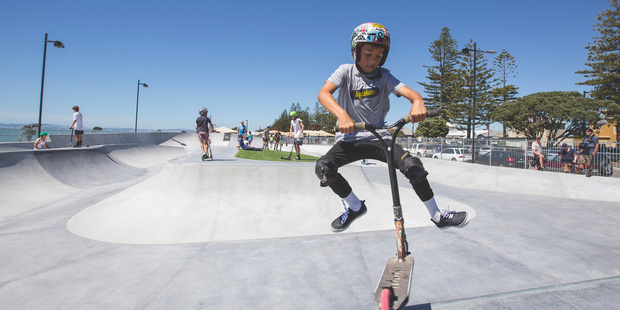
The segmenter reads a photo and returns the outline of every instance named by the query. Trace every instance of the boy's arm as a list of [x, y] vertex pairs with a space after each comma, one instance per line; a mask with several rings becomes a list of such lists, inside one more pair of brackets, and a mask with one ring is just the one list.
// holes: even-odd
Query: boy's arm
[[334, 83], [327, 81], [321, 89], [318, 96], [318, 99], [322, 106], [327, 109], [330, 113], [336, 117], [338, 121], [338, 128], [341, 133], [352, 133], [355, 131], [354, 126], [355, 122], [346, 112], [343, 108], [339, 106], [335, 99], [334, 100], [333, 93], [337, 90], [337, 86]]
[[73, 120], [73, 121], [69, 128], [72, 129], [73, 129], [74, 126], [77, 120]]
[[402, 96], [408, 99], [412, 103], [412, 107], [409, 113], [410, 118], [412, 123], [420, 122], [424, 121], [426, 117], [427, 111], [422, 98], [419, 93], [411, 89], [406, 86], [402, 86], [398, 91], [398, 95]]

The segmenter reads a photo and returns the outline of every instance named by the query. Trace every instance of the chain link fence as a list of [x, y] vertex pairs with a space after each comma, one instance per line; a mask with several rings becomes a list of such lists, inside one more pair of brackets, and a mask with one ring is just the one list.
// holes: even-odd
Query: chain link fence
[[[535, 140], [523, 139], [478, 139], [473, 146], [472, 139], [456, 138], [427, 139], [420, 141], [415, 138], [398, 138], [397, 142], [415, 156], [422, 157], [452, 160], [492, 166], [509, 167], [519, 169], [534, 169], [534, 159], [531, 146]], [[593, 176], [620, 177], [616, 172], [619, 167], [620, 151], [617, 144], [599, 140], [599, 148], [593, 159], [590, 169]], [[553, 172], [565, 172], [561, 154], [562, 144], [566, 144], [578, 153], [581, 140], [570, 139], [560, 141], [542, 140], [541, 145], [543, 150], [545, 170]], [[584, 167], [579, 164], [569, 164], [568, 173], [582, 173]], [[460, 151], [463, 157], [445, 156], [445, 154], [458, 154]], [[473, 147], [475, 155], [471, 156]]]

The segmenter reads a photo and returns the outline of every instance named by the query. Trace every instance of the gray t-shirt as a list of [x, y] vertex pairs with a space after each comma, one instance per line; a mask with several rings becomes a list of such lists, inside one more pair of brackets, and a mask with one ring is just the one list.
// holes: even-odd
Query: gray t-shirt
[[[380, 75], [377, 71], [372, 75], [368, 75], [363, 73], [358, 70], [355, 64], [343, 64], [326, 80], [336, 85], [338, 89], [337, 102], [355, 122], [363, 122], [379, 127], [385, 127], [384, 121], [390, 107], [389, 95], [393, 93], [397, 96], [398, 90], [405, 85], [397, 79], [386, 69], [380, 68]], [[336, 141], [344, 140], [346, 142], [376, 140], [376, 137], [367, 131], [357, 131], [351, 134], [345, 134], [337, 133], [336, 137]], [[385, 138], [390, 138], [389, 130], [379, 130], [378, 133]]]

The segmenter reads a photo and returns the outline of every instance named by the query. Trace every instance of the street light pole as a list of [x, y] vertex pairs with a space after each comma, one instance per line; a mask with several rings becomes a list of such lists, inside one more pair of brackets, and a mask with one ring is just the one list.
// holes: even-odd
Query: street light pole
[[42, 70], [41, 88], [40, 97], [40, 103], [38, 123], [38, 128], [37, 137], [39, 137], [41, 132], [42, 116], [43, 97], [44, 89], [45, 68], [46, 66], [46, 57], [47, 43], [54, 43], [54, 47], [61, 48], [65, 48], [64, 44], [60, 41], [49, 41], [48, 38], [48, 33], [45, 33], [44, 44], [44, 50]]
[[476, 96], [476, 79], [477, 57], [477, 52], [492, 54], [497, 53], [491, 50], [487, 51], [479, 50], [478, 51], [476, 42], [474, 42], [474, 49], [464, 48], [462, 51], [463, 54], [468, 54], [473, 51], [474, 55], [473, 60], [473, 79], [472, 102], [472, 162], [474, 161], [475, 153], [475, 120]]
[[136, 108], [135, 127], [135, 133], [137, 133], [138, 115], [139, 97], [140, 90], [140, 86], [142, 86], [148, 88], [148, 86], [146, 83], [142, 83], [141, 84], [140, 79], [138, 79], [137, 90], [137, 95]]

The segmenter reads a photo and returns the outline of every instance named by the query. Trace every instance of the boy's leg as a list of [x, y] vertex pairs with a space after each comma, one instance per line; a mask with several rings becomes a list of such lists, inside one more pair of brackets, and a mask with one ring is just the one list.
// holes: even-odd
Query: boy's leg
[[76, 135], [76, 146], [81, 147], [82, 145], [82, 137], [83, 131], [80, 131], [76, 130], [75, 133], [76, 131], [75, 137]]
[[333, 221], [331, 225], [334, 231], [341, 231], [345, 229], [358, 217], [366, 213], [366, 206], [353, 192], [347, 180], [338, 172], [338, 168], [358, 159], [357, 156], [358, 153], [352, 143], [346, 143], [340, 142], [335, 145], [323, 156], [316, 161], [315, 172], [320, 181], [320, 186], [325, 187], [329, 186], [342, 200], [345, 207], [345, 212]]
[[301, 139], [295, 139], [294, 141], [294, 145], [296, 153], [296, 160], [300, 160], [300, 147], [303, 143], [303, 140]]
[[394, 148], [394, 158], [398, 168], [409, 181], [417, 195], [424, 204], [428, 211], [434, 224], [440, 228], [445, 228], [453, 226], [459, 227], [463, 227], [468, 224], [469, 218], [467, 212], [463, 211], [458, 212], [446, 210], [440, 210], [434, 198], [434, 194], [427, 178], [428, 173], [419, 158], [415, 157], [403, 150], [401, 146], [396, 144]]

